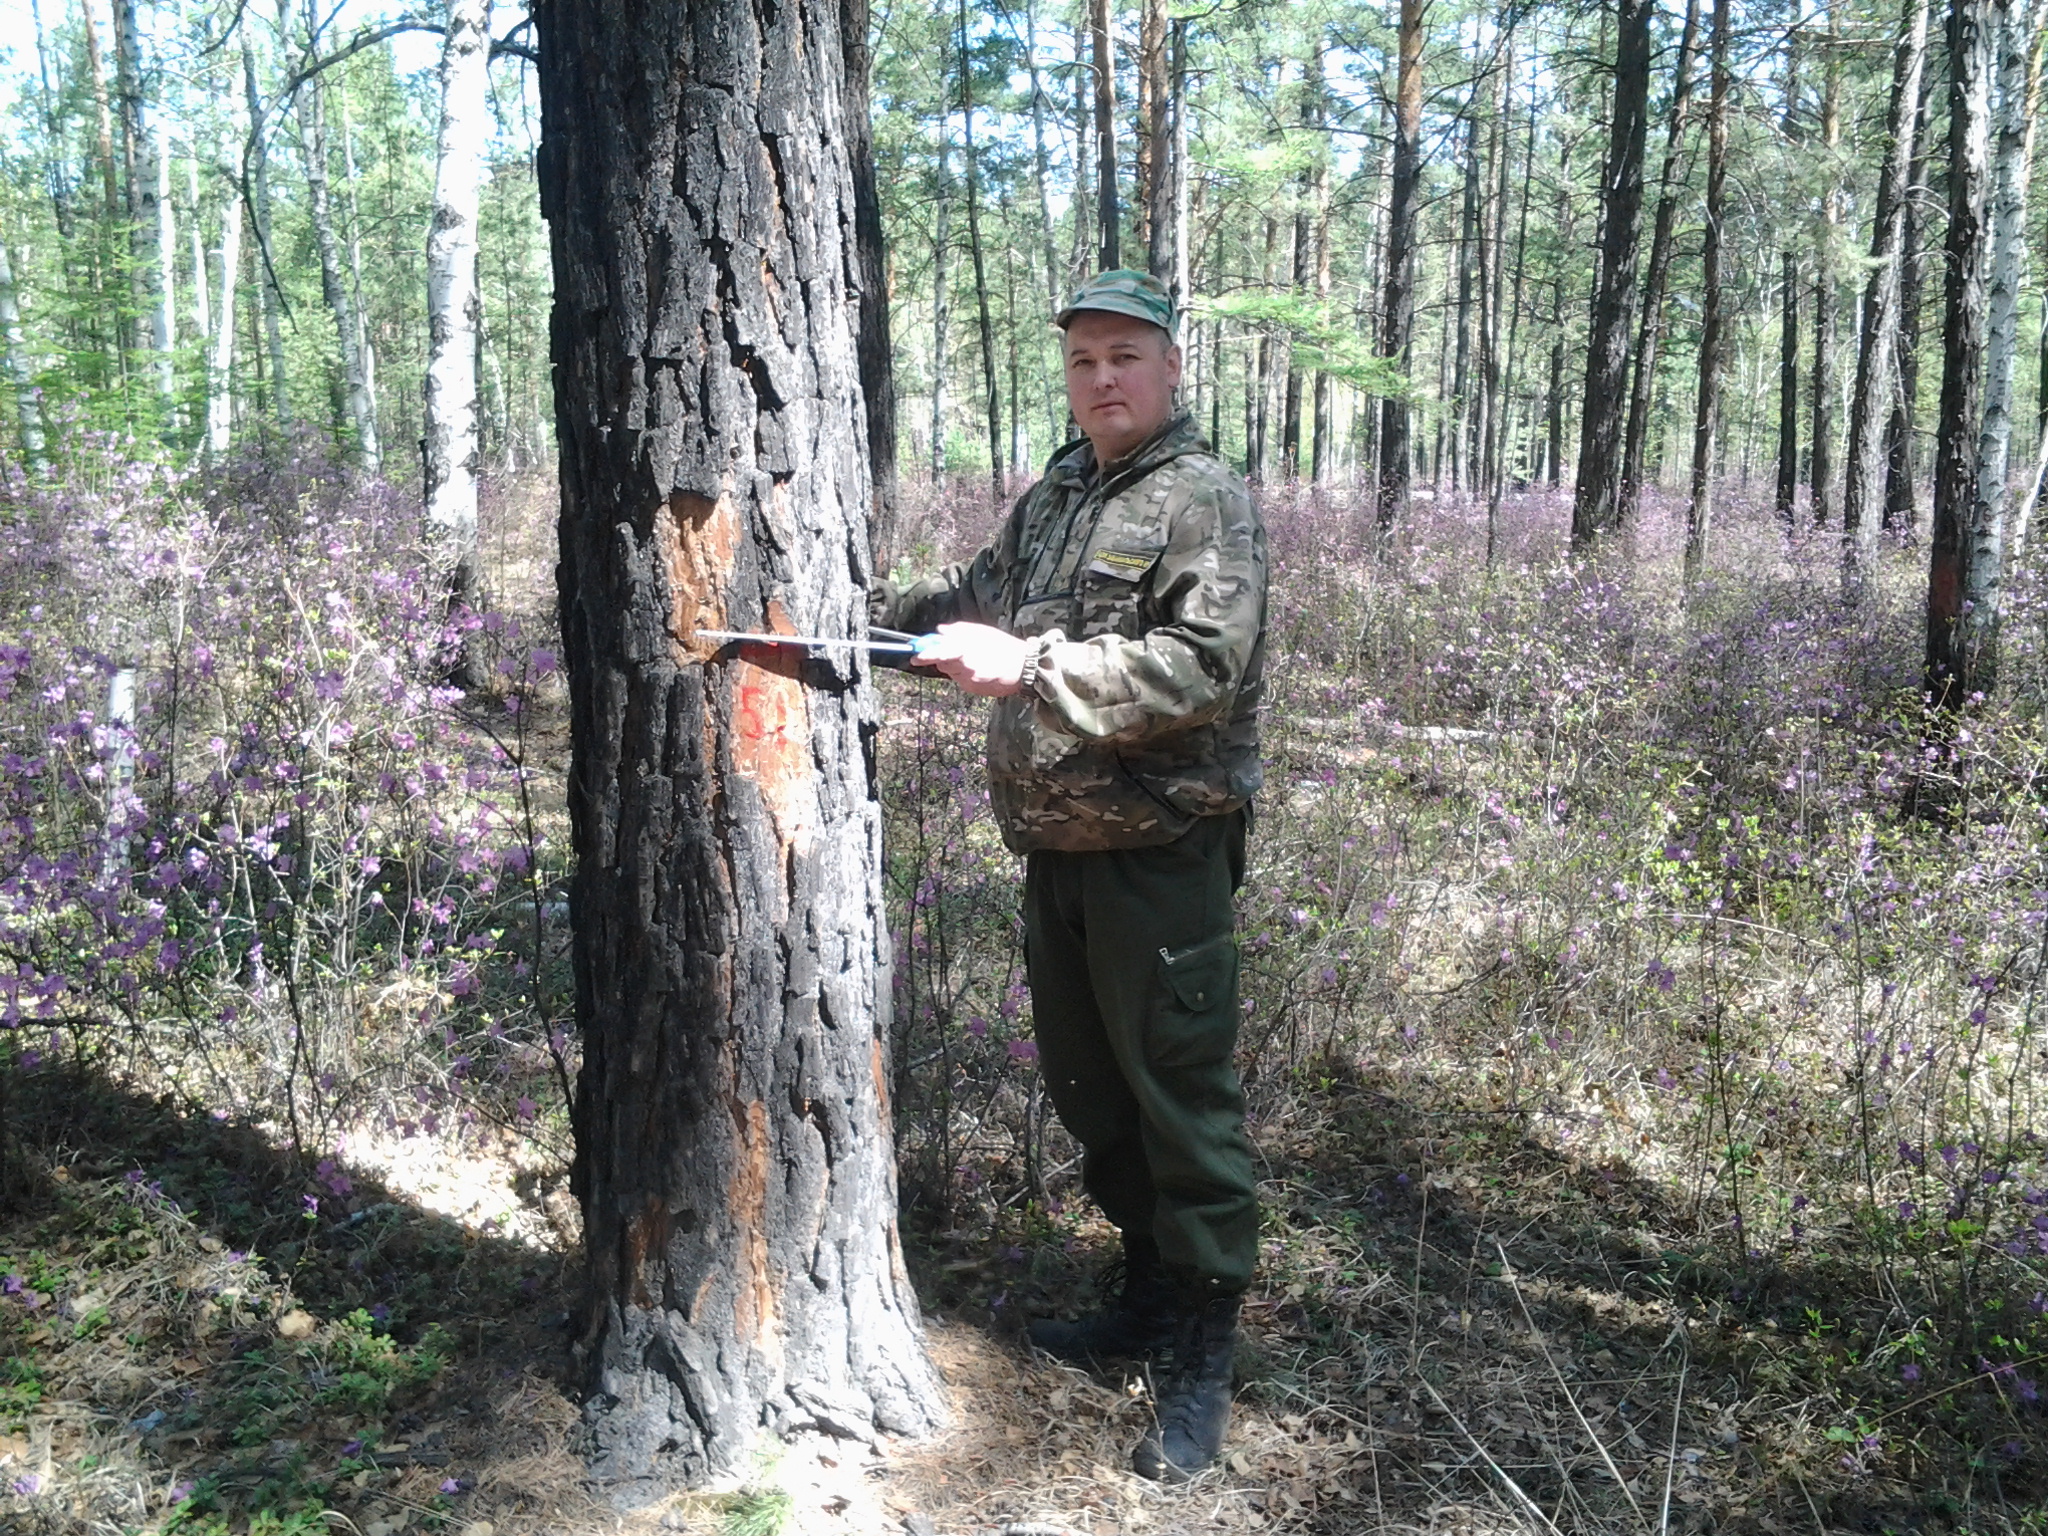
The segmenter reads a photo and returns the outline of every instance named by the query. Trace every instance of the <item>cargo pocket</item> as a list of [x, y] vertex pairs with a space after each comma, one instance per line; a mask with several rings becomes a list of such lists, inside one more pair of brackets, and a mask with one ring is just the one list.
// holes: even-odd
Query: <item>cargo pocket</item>
[[1207, 1065], [1227, 1059], [1234, 1047], [1237, 1023], [1235, 1004], [1238, 954], [1232, 935], [1224, 934], [1183, 950], [1159, 950], [1154, 1003], [1148, 1031], [1148, 1055], [1154, 1067], [1186, 1067]]

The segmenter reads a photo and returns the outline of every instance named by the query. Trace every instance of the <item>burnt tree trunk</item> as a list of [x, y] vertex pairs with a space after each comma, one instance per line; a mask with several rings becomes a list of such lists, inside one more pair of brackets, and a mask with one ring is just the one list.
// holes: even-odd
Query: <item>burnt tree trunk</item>
[[1958, 708], [1971, 692], [1971, 660], [1963, 631], [1963, 607], [1976, 476], [1982, 380], [1988, 316], [1987, 219], [1991, 54], [1996, 9], [1993, 0], [1954, 0], [1948, 19], [1949, 85], [1949, 203], [1943, 331], [1943, 369], [1936, 443], [1926, 631], [1925, 686], [1931, 702], [1941, 708]]
[[[1421, 123], [1423, 99], [1421, 65], [1425, 0], [1401, 0], [1398, 42], [1398, 67], [1379, 355], [1396, 368], [1407, 368], [1415, 311], [1415, 249], [1421, 173]], [[1381, 536], [1389, 534], [1406, 510], [1412, 478], [1411, 417], [1406, 392], [1382, 399], [1376, 520]]]
[[922, 1432], [944, 1411], [899, 1250], [889, 1121], [879, 814], [871, 767], [879, 712], [860, 663], [721, 651], [695, 640], [698, 627], [861, 633], [870, 492], [852, 255], [859, 236], [838, 3], [558, 0], [537, 11], [543, 127], [540, 178], [556, 280], [551, 336], [561, 459], [560, 606], [571, 687], [574, 962], [584, 1061], [576, 1092], [576, 1190], [585, 1216], [589, 1288], [579, 1347], [588, 1372], [585, 1420], [595, 1476], [625, 1506], [739, 1466], [759, 1431]]
[[1586, 552], [1600, 534], [1614, 528], [1619, 515], [1623, 441], [1628, 400], [1627, 382], [1643, 184], [1653, 0], [1619, 0], [1615, 85], [1609, 149], [1603, 176], [1603, 221], [1600, 260], [1590, 326], [1571, 537], [1573, 551]]

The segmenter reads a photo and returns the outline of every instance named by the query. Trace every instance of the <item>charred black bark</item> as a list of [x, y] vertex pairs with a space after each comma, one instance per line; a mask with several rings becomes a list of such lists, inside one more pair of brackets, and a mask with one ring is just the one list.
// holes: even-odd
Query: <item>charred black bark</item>
[[888, 1117], [879, 812], [871, 774], [875, 697], [855, 665], [722, 652], [695, 639], [699, 626], [857, 634], [863, 625], [869, 484], [853, 281], [858, 216], [837, 1], [555, 0], [537, 11], [543, 123], [540, 176], [556, 278], [551, 333], [561, 459], [560, 602], [571, 688], [574, 963], [585, 1060], [577, 1088], [575, 1186], [584, 1211], [590, 1289], [579, 1342], [589, 1378], [585, 1420], [594, 1475], [626, 1506], [736, 1466], [759, 1431], [817, 1427], [848, 1436], [929, 1428], [943, 1411], [898, 1248]]

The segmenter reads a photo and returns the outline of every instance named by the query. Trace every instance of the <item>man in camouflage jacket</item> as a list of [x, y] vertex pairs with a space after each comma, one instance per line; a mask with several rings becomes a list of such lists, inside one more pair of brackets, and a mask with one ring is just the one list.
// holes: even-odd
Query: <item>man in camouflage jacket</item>
[[1061, 1119], [1084, 1146], [1083, 1183], [1124, 1235], [1125, 1278], [1121, 1294], [1095, 1316], [1033, 1323], [1033, 1342], [1066, 1359], [1168, 1354], [1157, 1423], [1133, 1457], [1148, 1477], [1187, 1477], [1216, 1458], [1229, 1419], [1230, 1367], [1239, 1299], [1251, 1281], [1258, 1227], [1254, 1179], [1234, 1058], [1239, 1001], [1231, 899], [1242, 880], [1250, 800], [1259, 785], [1258, 709], [1263, 689], [1266, 589], [1265, 534], [1245, 486], [1172, 403], [1180, 369], [1171, 298], [1154, 277], [1113, 271], [1090, 280], [1059, 315], [1070, 405], [1087, 439], [1062, 450], [1013, 510], [998, 540], [971, 560], [903, 589], [880, 582], [870, 606], [875, 623], [941, 635], [925, 659], [968, 690], [997, 700], [987, 736], [991, 798], [1007, 846], [1026, 856], [1026, 949], [1041, 1067]]

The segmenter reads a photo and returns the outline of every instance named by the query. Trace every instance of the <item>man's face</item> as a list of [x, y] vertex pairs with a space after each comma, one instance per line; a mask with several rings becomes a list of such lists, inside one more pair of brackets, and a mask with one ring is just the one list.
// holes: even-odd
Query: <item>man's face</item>
[[1173, 392], [1181, 377], [1182, 355], [1161, 327], [1131, 316], [1106, 311], [1084, 310], [1074, 314], [1065, 331], [1064, 354], [1068, 398], [1075, 421], [1094, 446], [1097, 463], [1109, 463], [1128, 455], [1170, 418]]

